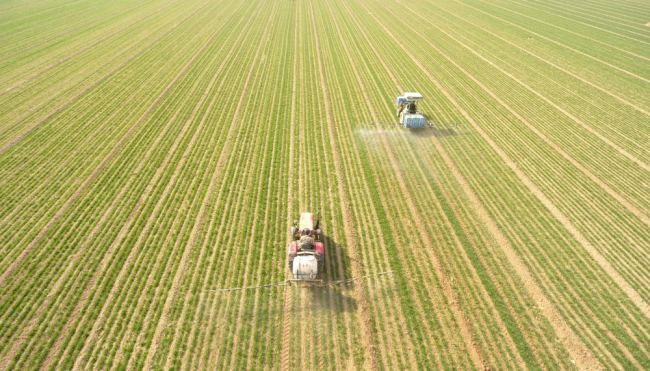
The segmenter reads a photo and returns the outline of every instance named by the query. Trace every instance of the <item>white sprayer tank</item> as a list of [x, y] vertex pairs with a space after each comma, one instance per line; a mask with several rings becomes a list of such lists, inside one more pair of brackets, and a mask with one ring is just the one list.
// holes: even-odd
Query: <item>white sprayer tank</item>
[[317, 279], [318, 275], [318, 262], [316, 256], [313, 254], [300, 254], [294, 258], [293, 263], [292, 271], [294, 279], [301, 280], [313, 280]]

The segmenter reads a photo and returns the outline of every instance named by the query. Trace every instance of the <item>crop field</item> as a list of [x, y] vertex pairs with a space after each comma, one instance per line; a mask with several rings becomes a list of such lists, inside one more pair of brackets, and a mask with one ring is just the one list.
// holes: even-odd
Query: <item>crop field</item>
[[[650, 2], [639, 0], [247, 0], [0, 0], [0, 370], [9, 369], [479, 369], [650, 369]], [[302, 211], [319, 212], [327, 252], [325, 287], [282, 286], [289, 277], [286, 254], [290, 226]], [[418, 91], [425, 97], [419, 106], [433, 127], [415, 131], [400, 128], [394, 98], [405, 91]]]

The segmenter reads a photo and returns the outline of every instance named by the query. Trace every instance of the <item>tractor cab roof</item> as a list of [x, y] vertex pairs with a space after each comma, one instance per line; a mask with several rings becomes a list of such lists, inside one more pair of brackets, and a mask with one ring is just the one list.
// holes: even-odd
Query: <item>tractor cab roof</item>
[[419, 100], [423, 99], [423, 95], [417, 92], [406, 92], [404, 93], [403, 94], [403, 98], [404, 97], [409, 101], [419, 101]]

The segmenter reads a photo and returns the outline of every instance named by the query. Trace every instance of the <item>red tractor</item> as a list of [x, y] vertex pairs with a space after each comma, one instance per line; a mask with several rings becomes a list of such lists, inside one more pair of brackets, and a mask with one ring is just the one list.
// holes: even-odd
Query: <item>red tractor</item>
[[325, 264], [325, 247], [321, 239], [321, 232], [319, 226], [319, 220], [315, 218], [313, 213], [307, 212], [303, 212], [300, 216], [300, 220], [294, 224], [291, 230], [292, 240], [288, 247], [288, 266], [293, 276], [293, 281], [304, 282], [321, 282]]

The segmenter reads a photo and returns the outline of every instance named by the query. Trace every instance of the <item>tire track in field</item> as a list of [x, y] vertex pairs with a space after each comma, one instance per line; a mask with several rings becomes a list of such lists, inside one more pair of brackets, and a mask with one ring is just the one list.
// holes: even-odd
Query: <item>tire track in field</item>
[[[368, 199], [370, 192], [364, 178], [363, 180], [359, 175], [364, 171], [360, 168], [359, 159], [357, 156], [356, 161], [353, 158], [349, 163], [348, 168], [343, 170], [347, 174], [351, 174], [358, 186], [351, 188], [360, 190], [360, 192], [353, 192], [351, 203], [358, 206], [350, 206], [359, 210], [358, 215], [361, 219], [360, 224], [366, 226], [366, 231], [364, 239], [365, 243], [360, 244], [359, 250], [365, 261], [365, 269], [375, 269], [381, 263], [367, 255], [372, 253], [363, 249], [363, 245], [370, 244], [369, 239], [371, 235], [378, 235], [381, 233], [379, 227], [376, 233], [372, 231], [369, 227], [373, 225], [378, 226], [377, 219], [369, 219], [368, 210], [363, 207], [366, 199]], [[370, 308], [369, 316], [377, 319], [375, 322], [377, 327], [388, 322], [381, 321], [382, 315], [378, 313], [377, 308], [388, 307], [381, 296], [377, 303]], [[348, 137], [342, 136], [339, 144], [344, 148], [350, 148], [355, 147]], [[350, 328], [350, 319], [346, 312], [345, 318], [347, 326], [346, 330], [348, 333], [348, 341], [350, 341], [350, 333], [355, 333]], [[362, 290], [369, 292], [375, 292], [376, 288], [372, 285], [372, 281], [368, 281], [367, 289]], [[374, 345], [376, 349], [384, 349], [381, 337]], [[327, 25], [322, 25], [319, 30], [324, 34], [330, 35], [330, 31], [326, 29]], [[329, 15], [321, 14], [317, 19], [336, 19]], [[384, 363], [389, 364], [388, 360], [385, 360], [386, 354], [382, 352], [381, 356]], [[340, 88], [332, 94], [341, 96], [342, 92]], [[331, 51], [332, 58], [336, 58], [338, 52]], [[341, 112], [341, 109], [335, 107], [333, 111], [337, 113]], [[344, 278], [344, 272], [339, 274], [338, 279]], [[338, 44], [330, 43], [329, 48], [333, 48]], [[339, 260], [339, 268], [345, 264]], [[348, 358], [348, 363], [354, 362], [352, 358]], [[322, 142], [326, 143], [328, 139], [323, 138]], [[339, 119], [346, 119], [339, 114]], [[335, 199], [330, 193], [330, 200]], [[376, 331], [379, 335], [381, 330], [377, 329]], [[348, 345], [348, 349], [352, 349], [352, 345]], [[344, 367], [353, 367], [349, 364]], [[384, 261], [382, 267], [385, 267], [385, 259]], [[399, 339], [399, 334], [394, 336]], [[332, 42], [329, 38], [327, 42]], [[330, 50], [326, 46], [325, 50]], [[338, 98], [336, 102], [341, 102]], [[344, 307], [348, 304], [344, 302]], [[329, 98], [323, 98], [324, 101]], [[395, 362], [396, 358], [391, 360]], [[334, 120], [338, 119], [334, 116]]]
[[436, 8], [462, 21], [471, 27], [474, 27], [478, 29], [482, 32], [488, 34], [529, 55], [578, 80], [588, 85], [609, 96], [643, 114], [650, 117], [650, 112], [642, 107], [631, 102], [607, 89], [587, 80], [559, 65], [514, 43], [485, 28], [443, 8], [438, 7]]
[[543, 39], [561, 47], [572, 51], [611, 68], [642, 81], [650, 84], [650, 80], [627, 70], [607, 62], [599, 58], [586, 53], [560, 42], [528, 29], [517, 24], [487, 12], [468, 4], [455, 0], [455, 2], [460, 3], [475, 10], [513, 26], [524, 31], [535, 35]]
[[[317, 62], [319, 73], [320, 85], [324, 99], [325, 111], [325, 118], [327, 123], [330, 140], [331, 152], [333, 156], [335, 172], [338, 180], [337, 186], [344, 224], [344, 233], [346, 237], [347, 247], [350, 254], [351, 265], [353, 276], [359, 276], [362, 270], [356, 256], [357, 251], [356, 234], [354, 231], [354, 224], [349, 206], [349, 201], [343, 183], [345, 180], [342, 168], [342, 164], [336, 141], [336, 137], [333, 126], [333, 117], [327, 83], [324, 74], [324, 70], [321, 55], [320, 43], [316, 26], [313, 16], [313, 11], [310, 6], [310, 16], [312, 23], [312, 28], [315, 37]], [[374, 370], [378, 368], [376, 357], [376, 351], [370, 329], [370, 318], [368, 312], [368, 305], [364, 293], [355, 285], [354, 290], [360, 309], [360, 314], [361, 336], [364, 348], [366, 349], [365, 355], [369, 358], [370, 364], [370, 368]]]
[[[579, 368], [584, 369], [594, 369], [599, 368], [599, 363], [565, 321], [535, 281], [531, 273], [512, 247], [506, 236], [502, 233], [496, 223], [491, 217], [476, 195], [467, 181], [452, 160], [444, 148], [438, 141], [434, 140], [433, 144], [454, 177], [463, 190], [473, 207], [475, 213], [482, 221], [503, 251], [508, 260], [520, 277], [524, 286], [554, 328], [564, 346], [572, 356]], [[484, 133], [472, 118], [417, 59], [407, 50], [401, 44], [388, 28], [378, 20], [374, 14], [369, 13], [376, 22], [418, 67], [436, 87], [471, 124], [494, 149], [503, 153]]]
[[[347, 171], [347, 174], [350, 174], [359, 185], [366, 197], [370, 197], [370, 192], [366, 183], [359, 175], [362, 171], [359, 167], [358, 162], [350, 161], [350, 167]], [[376, 322], [379, 324], [382, 323], [386, 324], [389, 322], [381, 320], [382, 316], [383, 315], [376, 310], [377, 307], [388, 307], [382, 297], [379, 297], [379, 301], [376, 305], [372, 306], [372, 311], [368, 314], [377, 318]], [[359, 217], [362, 218], [361, 224], [367, 227], [374, 224], [377, 228], [377, 235], [380, 235], [380, 228], [378, 228], [377, 219], [369, 219], [368, 210], [364, 210], [364, 212], [359, 211]], [[352, 204], [363, 205], [366, 198], [362, 195], [355, 193], [356, 197], [353, 194]], [[370, 267], [372, 269], [376, 268], [380, 263], [370, 257], [365, 257], [366, 264], [366, 268]], [[340, 39], [341, 34], [339, 25], [336, 21], [336, 15], [331, 14], [330, 12], [329, 19], [333, 21]], [[354, 144], [351, 144], [349, 138], [348, 140], [342, 139], [340, 144], [345, 147], [354, 147]], [[378, 340], [374, 347], [381, 349], [386, 349], [383, 345], [383, 341]], [[384, 353], [381, 354], [383, 364], [389, 364], [389, 362], [385, 359], [387, 355]], [[374, 235], [370, 229], [366, 228], [366, 240], [369, 235]], [[394, 334], [396, 330], [392, 327], [391, 332]], [[326, 8], [331, 8], [331, 4], [323, 7]], [[337, 112], [340, 110], [335, 108], [333, 112]], [[394, 338], [399, 338], [399, 335], [394, 335]], [[363, 252], [361, 246], [359, 251]], [[336, 56], [336, 52], [331, 52]], [[385, 245], [381, 244], [380, 246], [384, 247]], [[385, 264], [385, 260], [381, 262]], [[396, 368], [400, 366], [392, 366]], [[356, 165], [356, 170], [353, 166]], [[395, 359], [390, 360], [395, 361]]]
[[[313, 161], [312, 153], [321, 153], [319, 161], [324, 170], [318, 169], [310, 171], [308, 176], [299, 177], [299, 190], [300, 210], [306, 210], [316, 207], [322, 212], [322, 218], [331, 222], [328, 228], [330, 235], [334, 235], [337, 225], [331, 205], [335, 203], [330, 177], [319, 177], [320, 174], [331, 174], [332, 168], [325, 145], [328, 141], [327, 135], [322, 129], [322, 122], [317, 129], [307, 123], [321, 121], [324, 108], [318, 103], [324, 99], [313, 90], [319, 78], [316, 61], [318, 49], [316, 42], [316, 22], [313, 8], [310, 3], [308, 10], [300, 16], [300, 24], [306, 31], [300, 35], [307, 35], [302, 42], [306, 39], [305, 52], [300, 54], [302, 67], [306, 64], [311, 68], [308, 75], [302, 77], [312, 84], [303, 84], [301, 97], [304, 101], [305, 96], [313, 95], [308, 108], [303, 111], [303, 124], [300, 131], [301, 145], [301, 157], [300, 163], [307, 164]], [[331, 345], [334, 350], [334, 363], [336, 368], [343, 368], [344, 362], [342, 358], [350, 356], [347, 350], [351, 349], [353, 345], [351, 324], [350, 305], [346, 300], [334, 294], [330, 290], [327, 297], [327, 305], [331, 308], [342, 308], [343, 313], [339, 316], [330, 316], [328, 323], [331, 330]], [[325, 279], [331, 281], [345, 277], [345, 268], [341, 256], [340, 245], [335, 241], [325, 241], [326, 257]], [[309, 349], [307, 345], [315, 335], [309, 335], [313, 332], [306, 321], [298, 320], [300, 337], [297, 342], [300, 349], [297, 365], [302, 369], [315, 368], [308, 363]], [[303, 304], [301, 308], [303, 313], [307, 310], [304, 303], [310, 303], [304, 290], [298, 290], [300, 295], [299, 303]], [[309, 53], [310, 60], [305, 63], [303, 55]], [[317, 177], [322, 184], [318, 186], [314, 186]], [[308, 18], [303, 26], [302, 19]], [[308, 133], [312, 135], [308, 140]], [[308, 143], [310, 138], [313, 144]], [[309, 200], [303, 203], [303, 199]]]
[[[162, 175], [165, 166], [164, 165], [159, 168], [145, 191], [136, 204], [125, 223], [111, 245], [108, 251], [114, 251], [125, 236], [127, 230], [134, 220], [136, 212], [138, 211], [146, 200], [146, 196], [151, 190], [154, 184]], [[156, 109], [160, 102], [176, 84], [186, 73], [195, 60], [207, 47], [210, 43], [207, 43], [195, 53], [191, 59], [185, 64], [181, 70], [154, 101], [154, 102], [149, 108], [131, 128], [136, 128], [150, 113]], [[181, 134], [175, 140], [172, 150], [170, 150], [164, 161], [165, 164], [169, 162], [171, 156], [174, 152], [188, 127], [186, 123]], [[64, 338], [71, 323], [75, 316], [69, 317], [69, 321], [64, 328], [52, 349], [54, 350], [61, 346], [60, 342]], [[112, 255], [107, 253], [99, 266], [106, 267]], [[85, 301], [81, 299], [72, 313], [78, 313]], [[103, 271], [97, 270], [90, 282], [95, 282], [100, 276]], [[89, 285], [82, 295], [82, 297], [88, 297], [89, 291], [93, 289], [92, 285]], [[111, 154], [115, 153], [121, 148], [115, 147]], [[54, 352], [49, 352], [53, 356]]]
[[[406, 333], [404, 320], [399, 323], [400, 330], [393, 329], [393, 333], [386, 336], [390, 344], [383, 346], [394, 351], [399, 347], [393, 343], [393, 339], [399, 339], [402, 334]], [[402, 345], [411, 351], [406, 352], [409, 363], [413, 369], [418, 369], [417, 362], [414, 358], [413, 349], [416, 348], [411, 341], [410, 336], [405, 339], [408, 344]], [[363, 225], [370, 225], [374, 224], [377, 230], [381, 231], [380, 227], [377, 223], [378, 218], [375, 208], [370, 208], [371, 217], [369, 221], [365, 221]], [[395, 366], [395, 358], [382, 352], [384, 364], [389, 365], [389, 368], [399, 368], [403, 366]], [[436, 342], [431, 335], [433, 332], [427, 322], [424, 322], [425, 332], [430, 344], [435, 344]], [[420, 301], [414, 301], [418, 312], [423, 319], [427, 317]], [[437, 362], [437, 367], [442, 368], [441, 360], [437, 353], [434, 353], [435, 362]], [[380, 232], [376, 234], [380, 240], [379, 246], [386, 246], [384, 240], [383, 236]], [[398, 312], [398, 317], [405, 318], [401, 306], [397, 305], [396, 309]], [[406, 282], [412, 292], [418, 292], [408, 279]], [[356, 24], [357, 28], [368, 41], [367, 36], [363, 30]], [[385, 200], [381, 197], [382, 203], [384, 208], [390, 208]], [[391, 231], [396, 236], [400, 236], [391, 224]], [[378, 177], [376, 170], [373, 169], [374, 176]], [[436, 320], [440, 322], [440, 317], [436, 315]], [[375, 51], [374, 47], [371, 44], [371, 48]], [[378, 268], [373, 265], [372, 269]], [[379, 304], [382, 307], [386, 304]], [[389, 362], [393, 361], [392, 366]], [[386, 258], [384, 254], [384, 263]], [[367, 187], [365, 192], [368, 193]], [[345, 6], [344, 2], [341, 6]], [[384, 358], [388, 355], [388, 359]], [[350, 10], [346, 7], [348, 11]]]
[[[453, 63], [453, 61], [452, 61], [448, 58], [445, 56], [445, 57]], [[432, 47], [436, 48], [435, 47], [435, 46], [432, 45]], [[461, 67], [456, 66], [459, 68]], [[417, 31], [416, 30], [416, 32], [417, 32]], [[440, 51], [439, 50], [439, 52], [440, 52]], [[442, 53], [441, 52], [441, 54], [442, 54]], [[443, 55], [444, 57], [444, 54]], [[643, 312], [643, 309], [642, 310]]]
[[[544, 193], [539, 188], [516, 164], [483, 130], [476, 122], [456, 101], [428, 71], [419, 62], [412, 58], [418, 66], [431, 80], [449, 99], [467, 119], [468, 121], [515, 174], [520, 180], [538, 199], [565, 228], [585, 249], [607, 274], [616, 282], [629, 298], [641, 311], [646, 317], [650, 318], [650, 307], [636, 291], [588, 240], [584, 236]], [[430, 46], [451, 63], [460, 70], [474, 80], [472, 76], [434, 45], [429, 43]], [[417, 30], [412, 31], [426, 40]], [[530, 90], [538, 95], [534, 90]], [[650, 167], [646, 167], [650, 172]]]
[[[478, 369], [486, 367], [484, 359], [472, 340], [473, 336], [464, 314], [460, 308], [456, 297], [439, 260], [434, 254], [428, 254], [435, 268], [435, 271], [440, 281], [448, 301], [451, 305], [451, 309], [454, 317], [460, 327], [462, 340], [469, 351], [470, 358], [474, 364], [474, 367]], [[384, 151], [387, 154], [401, 193], [405, 199], [411, 215], [418, 215], [415, 219], [424, 220], [421, 216], [413, 201], [410, 190], [406, 184], [404, 177], [392, 150], [383, 136], [381, 140]], [[371, 102], [370, 97], [348, 47], [347, 43], [342, 43], [354, 74], [359, 88], [361, 92], [365, 102]], [[380, 118], [372, 105], [368, 103], [367, 107], [370, 112], [370, 116], [373, 122], [379, 122]], [[420, 235], [426, 246], [434, 246], [426, 233]], [[334, 15], [333, 22], [335, 26], [340, 40], [345, 40], [341, 33], [340, 28]], [[401, 90], [401, 86], [396, 85]]]
[[[494, 308], [494, 303], [492, 303], [490, 298], [489, 306], [495, 310], [496, 320], [498, 321], [503, 334], [505, 334], [507, 340], [511, 345], [511, 349], [515, 349], [514, 342], [513, 344], [509, 334], [506, 330], [502, 321]], [[378, 61], [382, 64], [393, 81], [394, 85], [401, 88], [399, 84], [389, 68], [387, 67], [383, 59]], [[486, 272], [495, 283], [499, 291], [500, 295], [504, 296], [503, 290], [496, 279], [491, 272]], [[459, 249], [463, 252], [462, 245], [456, 234], [452, 234], [454, 241]], [[448, 229], [453, 229], [447, 216], [443, 212], [443, 216], [448, 225]], [[427, 184], [427, 188], [434, 199], [437, 197], [431, 189], [431, 185]], [[423, 172], [421, 167], [418, 164], [417, 168], [420, 174], [424, 179], [426, 176]], [[515, 357], [519, 357], [520, 364], [524, 364], [518, 353], [515, 353]], [[374, 53], [378, 55], [381, 54], [376, 51], [371, 43], [371, 47]], [[511, 312], [514, 312], [510, 303], [506, 303]], [[516, 320], [518, 328], [522, 328], [521, 322]], [[412, 158], [412, 163], [418, 163], [417, 158]], [[489, 298], [489, 297], [483, 288], [483, 292], [486, 298]], [[402, 139], [406, 139], [405, 135], [401, 135]], [[467, 228], [465, 227], [462, 229], [467, 230]], [[410, 153], [412, 157], [414, 153]], [[466, 260], [468, 258], [464, 255]], [[361, 29], [362, 33], [364, 31]], [[463, 220], [458, 220], [461, 222]], [[474, 270], [474, 274], [476, 273]], [[480, 286], [481, 288], [484, 286]]]
[[85, 178], [81, 185], [68, 199], [55, 215], [28, 245], [19, 256], [0, 277], [0, 286], [3, 286], [7, 277], [13, 273], [22, 262], [26, 256], [45, 235], [87, 188], [90, 184], [116, 155], [131, 137], [136, 130], [144, 121], [146, 117], [156, 109], [162, 100], [181, 77], [185, 75], [189, 67], [198, 54], [195, 54], [193, 58], [186, 64], [170, 83], [166, 86], [149, 107], [127, 131], [120, 139], [110, 152], [102, 160], [89, 176]]
[[[500, 98], [492, 91], [461, 66], [446, 55], [433, 44], [429, 42], [428, 44], [469, 78], [491, 97], [533, 132], [548, 145], [592, 181], [639, 219], [645, 224], [650, 226], [650, 220], [646, 214], [605, 183], [579, 163], [559, 146], [552, 141], [529, 121], [518, 113], [509, 105]], [[565, 111], [556, 105], [529, 86], [510, 73], [506, 71], [442, 29], [416, 13], [415, 14], [425, 22], [431, 25], [450, 38], [467, 50], [534, 94], [553, 106], [575, 121], [579, 123], [592, 134], [594, 130], [590, 128], [581, 120]], [[629, 158], [630, 155], [622, 149], [610, 143], [609, 144], [620, 153]], [[600, 138], [603, 135], [596, 135]], [[650, 170], [647, 166], [645, 170]], [[635, 158], [636, 161], [641, 161]]]
[[[351, 313], [354, 308], [352, 303], [345, 297], [329, 291], [328, 304], [330, 308], [342, 308], [341, 316], [331, 316], [331, 323], [332, 329], [336, 328], [332, 335], [332, 345], [335, 350], [334, 354], [336, 367], [340, 368], [351, 367], [354, 361], [351, 349], [358, 345], [355, 338], [356, 332], [353, 328], [353, 317]], [[313, 186], [309, 179], [302, 179], [304, 187], [308, 190], [308, 200], [319, 199], [321, 210], [330, 210], [327, 219], [331, 222], [330, 229], [332, 236], [339, 236], [332, 231], [346, 228], [339, 224], [332, 206], [336, 204], [335, 190], [331, 183], [333, 178], [329, 177], [322, 178], [326, 183], [320, 186]], [[308, 125], [304, 126], [304, 130], [319, 133], [320, 139], [317, 135], [313, 138], [320, 147], [315, 151], [306, 142], [302, 152], [305, 156], [303, 163], [308, 163], [312, 162], [311, 153], [321, 153], [323, 157], [320, 162], [324, 167], [324, 171], [320, 169], [310, 176], [314, 179], [321, 174], [332, 174], [334, 162], [330, 147], [326, 144], [333, 140], [320, 125], [319, 130], [314, 130]], [[322, 70], [319, 61], [321, 48], [318, 36], [318, 26], [314, 13], [313, 7], [309, 6], [310, 31], [314, 35], [309, 37], [310, 43], [312, 75], [308, 77], [312, 83], [309, 88], [319, 90]], [[333, 280], [343, 279], [345, 275], [347, 262], [343, 261], [343, 254], [339, 242], [330, 240], [325, 246], [330, 255], [326, 260], [328, 279]], [[315, 98], [311, 100], [310, 114], [306, 118], [312, 121], [321, 121], [326, 109], [320, 102], [325, 101], [329, 102], [329, 97], [315, 94]], [[302, 353], [302, 368], [307, 367], [307, 362], [305, 341], [301, 341]], [[305, 333], [305, 321], [300, 321], [302, 333]], [[323, 188], [327, 188], [327, 195], [323, 196]], [[309, 201], [309, 207], [313, 206], [313, 201]], [[344, 327], [344, 331], [338, 331], [339, 327]], [[307, 300], [303, 294], [303, 303]], [[327, 154], [332, 156], [326, 158]], [[306, 92], [311, 93], [311, 89]]]
[[[564, 278], [560, 278], [562, 287], [558, 288], [556, 283], [549, 288], [547, 284], [546, 290], [550, 291], [549, 295], [556, 295], [570, 302], [568, 307], [565, 306], [566, 320], [584, 328], [595, 326], [585, 322], [585, 318], [591, 319], [596, 317], [590, 305], [580, 300], [581, 295], [577, 293], [573, 282], [567, 282]], [[620, 340], [615, 337], [607, 327], [600, 323], [596, 323], [597, 329], [595, 330], [606, 334], [606, 341], [604, 337], [591, 337], [590, 340], [593, 340], [589, 345], [593, 348], [593, 352], [601, 357], [606, 358], [618, 368], [624, 367], [616, 358], [616, 353], [617, 349], [612, 350], [611, 344], [605, 348], [603, 347], [604, 343], [613, 342], [618, 346], [622, 347]], [[561, 268], [554, 266], [549, 267], [543, 264], [537, 263], [533, 257], [529, 262], [532, 271], [541, 272], [548, 279], [553, 280], [552, 275], [556, 275]], [[513, 244], [527, 245], [527, 241], [520, 236], [521, 232], [515, 232], [515, 228], [511, 227], [509, 229]], [[567, 246], [576, 241], [571, 241], [571, 237], [561, 239], [561, 243]], [[579, 271], [580, 268], [575, 266], [573, 263], [565, 264], [565, 268]], [[549, 260], [553, 260], [553, 256], [543, 252], [543, 259]], [[591, 291], [598, 290], [598, 286], [584, 288], [585, 291]], [[628, 324], [621, 324], [623, 330], [629, 331]], [[498, 213], [501, 218], [507, 218], [508, 216], [502, 213]], [[630, 362], [635, 362], [634, 358], [630, 356]], [[533, 227], [529, 223], [525, 227]], [[588, 334], [583, 334], [589, 339]], [[516, 227], [522, 229], [521, 225]], [[628, 309], [624, 309], [627, 314]], [[628, 336], [633, 337], [633, 335], [628, 334]], [[578, 299], [571, 302], [574, 298]], [[573, 313], [579, 313], [577, 316]], [[608, 367], [612, 366], [602, 365]]]

